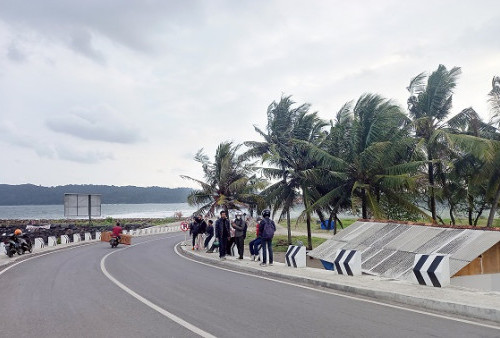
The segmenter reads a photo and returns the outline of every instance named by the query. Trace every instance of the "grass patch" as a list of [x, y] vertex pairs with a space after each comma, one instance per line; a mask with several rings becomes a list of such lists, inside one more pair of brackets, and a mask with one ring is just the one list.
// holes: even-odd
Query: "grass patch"
[[[273, 247], [273, 251], [278, 252], [286, 252], [288, 248], [288, 239], [287, 235], [275, 235], [273, 239], [272, 245]], [[297, 245], [299, 241], [305, 246], [307, 246], [307, 236], [292, 236], [292, 245]], [[326, 238], [322, 238], [311, 236], [313, 249], [318, 246], [327, 240]], [[247, 233], [247, 236], [245, 240], [245, 248], [248, 248], [248, 245], [251, 240], [255, 239], [255, 233], [251, 234]]]
[[[468, 219], [466, 218], [455, 218], [455, 221], [456, 225], [462, 225], [466, 226], [470, 224], [468, 224]], [[485, 227], [487, 223], [487, 218], [485, 217], [481, 217], [478, 221], [477, 227]], [[500, 218], [494, 218], [492, 226], [495, 227], [500, 227]], [[442, 218], [445, 225], [451, 225], [451, 219], [449, 218]]]
[[[321, 229], [321, 225], [318, 219], [313, 218], [311, 221], [311, 232], [316, 233], [332, 233], [334, 230], [327, 230]], [[297, 222], [297, 219], [291, 219], [291, 227], [292, 231], [294, 230], [303, 231], [307, 231], [307, 224], [305, 221]], [[347, 218], [345, 219], [341, 219], [342, 224], [343, 228], [345, 228], [357, 221], [357, 218]], [[287, 228], [287, 224], [286, 220], [279, 221], [280, 226]], [[341, 230], [340, 224], [336, 226], [338, 226], [337, 230]]]
[[178, 218], [172, 217], [165, 217], [167, 218], [155, 219], [151, 219], [152, 224], [155, 225], [161, 225], [165, 224], [174, 223], [180, 221]]

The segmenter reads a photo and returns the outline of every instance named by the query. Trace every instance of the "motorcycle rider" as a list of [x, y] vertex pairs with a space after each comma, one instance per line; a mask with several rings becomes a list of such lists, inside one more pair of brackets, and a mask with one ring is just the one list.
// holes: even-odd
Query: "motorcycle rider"
[[22, 234], [22, 230], [18, 228], [18, 229], [15, 230], [14, 233], [11, 238], [16, 244], [16, 249], [23, 243], [21, 242], [25, 240], [21, 238]]
[[116, 237], [118, 241], [118, 243], [120, 243], [122, 231], [123, 231], [122, 227], [120, 226], [120, 222], [116, 222], [116, 225], [113, 227], [112, 232], [112, 237]]
[[[29, 250], [29, 245], [26, 239], [25, 239], [21, 229], [17, 228], [14, 232], [14, 233], [10, 235], [9, 239], [14, 242], [16, 250], [20, 253], [21, 253], [25, 250]], [[24, 250], [22, 249], [23, 245], [25, 246]]]

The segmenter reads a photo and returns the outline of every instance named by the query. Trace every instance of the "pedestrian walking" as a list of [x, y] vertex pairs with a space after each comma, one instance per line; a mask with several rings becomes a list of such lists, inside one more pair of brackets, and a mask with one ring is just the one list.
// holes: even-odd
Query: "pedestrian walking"
[[209, 249], [208, 247], [210, 242], [213, 237], [214, 233], [213, 221], [212, 220], [208, 220], [208, 222], [206, 230], [206, 236], [207, 236], [204, 243], [204, 247], [205, 249]]
[[238, 259], [243, 259], [244, 251], [244, 241], [246, 236], [247, 224], [243, 219], [242, 217], [242, 213], [237, 211], [236, 216], [236, 217], [232, 224], [232, 226], [234, 230], [234, 241], [236, 245], [238, 251], [238, 255], [239, 255]]
[[201, 221], [201, 216], [197, 215], [194, 218], [193, 222], [190, 223], [190, 231], [189, 233], [192, 237], [192, 250], [195, 250], [196, 246], [196, 242], [198, 234], [200, 229]]
[[206, 231], [207, 225], [205, 220], [200, 216], [198, 218], [198, 233], [196, 242], [195, 246], [197, 249], [201, 249], [204, 248], [204, 236]]
[[267, 264], [267, 254], [269, 250], [269, 265], [273, 265], [273, 257], [272, 244], [272, 240], [274, 236], [274, 232], [276, 231], [276, 226], [274, 222], [270, 217], [271, 213], [269, 209], [265, 209], [262, 213], [263, 220], [260, 222], [259, 231], [261, 239], [263, 254], [263, 259], [260, 265], [265, 267]]
[[220, 218], [216, 220], [215, 231], [215, 235], [219, 243], [219, 255], [221, 260], [224, 260], [226, 255], [226, 247], [230, 237], [230, 223], [225, 210], [220, 212]]

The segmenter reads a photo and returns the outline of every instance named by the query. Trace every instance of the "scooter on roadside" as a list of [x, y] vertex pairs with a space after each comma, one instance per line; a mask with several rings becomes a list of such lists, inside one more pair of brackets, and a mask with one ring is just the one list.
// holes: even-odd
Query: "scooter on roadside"
[[4, 241], [5, 247], [5, 251], [8, 257], [13, 257], [13, 255], [17, 252], [18, 254], [17, 247], [18, 246], [17, 243], [10, 237]]
[[[33, 244], [32, 243], [31, 239], [28, 235], [24, 234], [22, 236], [18, 238], [19, 242], [19, 245], [23, 254], [27, 251], [31, 253], [32, 253]], [[19, 250], [18, 253], [19, 255]]]

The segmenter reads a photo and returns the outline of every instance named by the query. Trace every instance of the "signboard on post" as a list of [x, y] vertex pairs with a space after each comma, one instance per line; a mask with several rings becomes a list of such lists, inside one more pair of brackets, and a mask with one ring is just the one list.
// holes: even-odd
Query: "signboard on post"
[[89, 194], [66, 193], [64, 196], [64, 217], [88, 217], [91, 223], [91, 216], [97, 217], [101, 217], [101, 195]]

